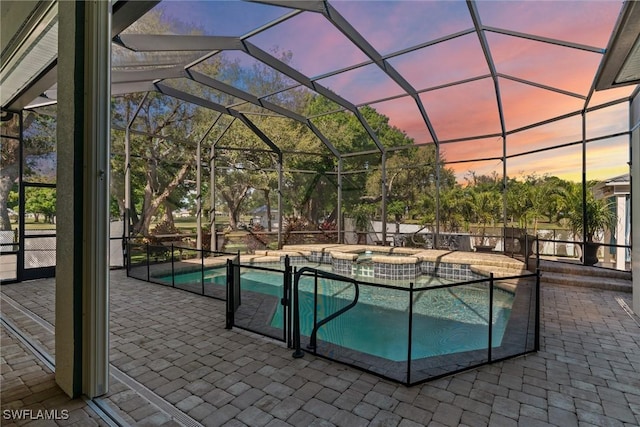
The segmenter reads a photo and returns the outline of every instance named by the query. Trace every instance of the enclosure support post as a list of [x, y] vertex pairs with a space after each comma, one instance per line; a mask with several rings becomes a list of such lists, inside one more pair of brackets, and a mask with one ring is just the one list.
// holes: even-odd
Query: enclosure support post
[[[503, 221], [502, 244], [502, 249], [505, 253], [506, 246], [506, 242], [507, 214], [507, 208], [508, 210], [507, 201], [508, 182], [507, 177], [507, 153], [506, 136], [507, 135], [503, 134], [503, 156], [502, 160], [503, 168]], [[524, 234], [527, 234], [526, 229]]]
[[211, 243], [210, 249], [213, 251], [219, 251], [218, 242], [216, 230], [216, 214], [215, 216], [216, 208], [215, 206], [216, 192], [215, 159], [215, 143], [211, 145], [210, 162], [210, 221]]
[[125, 162], [124, 185], [124, 228], [124, 238], [127, 243], [130, 237], [130, 220], [131, 198], [130, 194], [131, 190], [131, 178], [130, 149], [130, 127], [128, 123], [125, 130], [125, 139], [124, 143], [125, 147]]
[[632, 309], [636, 314], [640, 313], [640, 254], [637, 252], [640, 247], [640, 140], [640, 92], [636, 91], [635, 96], [630, 102], [630, 127], [631, 131], [630, 138], [630, 159], [631, 193], [630, 199], [631, 207], [631, 241], [629, 243], [636, 253], [631, 253], [632, 287]]
[[440, 145], [436, 143], [436, 157], [435, 161], [436, 165], [436, 187], [435, 192], [436, 198], [435, 227], [435, 232], [433, 242], [433, 249], [438, 249], [439, 247], [440, 221], [440, 176], [441, 178], [440, 170], [441, 166], [440, 159]]
[[337, 172], [338, 174], [337, 179], [338, 183], [337, 206], [337, 223], [336, 225], [338, 233], [338, 242], [339, 244], [344, 242], [343, 218], [342, 213], [342, 175], [343, 161], [341, 157], [338, 160], [338, 166]]
[[[196, 157], [196, 184], [197, 188], [196, 203], [197, 234], [196, 239], [196, 250], [202, 251], [202, 178], [202, 144], [209, 134], [217, 122], [217, 118], [204, 134], [197, 142]], [[204, 258], [204, 253], [200, 252], [200, 256]]]
[[[202, 149], [202, 139], [199, 139], [197, 143], [196, 152], [196, 184], [197, 190], [196, 197], [196, 219], [197, 223], [196, 238], [196, 249], [200, 251], [202, 250], [202, 189], [201, 191], [202, 183], [202, 167], [201, 163]], [[203, 257], [203, 253], [201, 251], [199, 256]]]
[[382, 245], [386, 247], [387, 241], [387, 187], [386, 164], [386, 152], [382, 152], [381, 171], [381, 188], [382, 202], [381, 211], [382, 229]]
[[[215, 164], [215, 156], [216, 158], [215, 150], [217, 142], [220, 141], [235, 120], [235, 118], [229, 122], [215, 140], [211, 143], [210, 164], [210, 202], [211, 206], [210, 213], [210, 227], [212, 243], [210, 247], [212, 251], [219, 251], [216, 229], [216, 218], [215, 214], [216, 208], [216, 187]], [[208, 133], [222, 116], [219, 116], [212, 126]]]
[[282, 208], [283, 210], [282, 201], [283, 177], [283, 156], [282, 152], [278, 152], [278, 249], [282, 249], [282, 232], [283, 228], [282, 219]]
[[582, 120], [582, 220], [583, 224], [582, 229], [583, 230], [582, 237], [582, 261], [583, 265], [587, 265], [587, 260], [585, 254], [586, 248], [587, 216], [587, 208], [586, 204], [587, 192], [586, 160], [586, 113], [584, 109], [581, 114]]
[[131, 212], [132, 208], [131, 197], [131, 176], [130, 129], [133, 123], [140, 111], [148, 95], [148, 92], [146, 92], [134, 112], [132, 116], [128, 121], [125, 130], [125, 156], [124, 197], [125, 212], [124, 213], [124, 236], [126, 241], [129, 240], [131, 232]]

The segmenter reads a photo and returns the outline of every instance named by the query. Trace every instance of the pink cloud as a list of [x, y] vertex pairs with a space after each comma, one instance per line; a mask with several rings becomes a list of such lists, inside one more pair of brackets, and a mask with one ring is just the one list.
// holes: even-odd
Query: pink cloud
[[[368, 2], [341, 2], [331, 2], [376, 49], [385, 54], [472, 27], [468, 8], [464, 2], [400, 1]], [[482, 1], [477, 3], [483, 24], [536, 35], [604, 48], [621, 7], [621, 1], [525, 2]], [[487, 37], [498, 72], [585, 95], [591, 86], [601, 55], [488, 32]], [[367, 57], [320, 14], [306, 12], [249, 39], [267, 51], [276, 46], [282, 51], [291, 50], [293, 67], [311, 77], [367, 61]], [[501, 132], [495, 93], [491, 79], [420, 94], [439, 139], [446, 139]], [[488, 74], [489, 70], [476, 34], [472, 34], [393, 58], [388, 61], [418, 90], [467, 78]], [[583, 100], [501, 78], [499, 81], [507, 128], [511, 130], [580, 109], [585, 105]], [[402, 93], [401, 89], [374, 64], [322, 80], [322, 84], [356, 104]], [[509, 153], [519, 153], [579, 139], [581, 132], [580, 118], [572, 118], [507, 137]], [[510, 159], [508, 163], [510, 174], [521, 171], [570, 175], [581, 169], [575, 148], [552, 151]], [[401, 129], [420, 143], [429, 142], [431, 138], [412, 98], [405, 97], [372, 106], [389, 117], [391, 124]], [[441, 145], [449, 161], [502, 155], [502, 139], [490, 139]], [[588, 116], [589, 135], [601, 135], [624, 130], [628, 120], [620, 119], [624, 112], [614, 108]], [[455, 170], [502, 171], [501, 161], [457, 164]], [[590, 105], [628, 96], [633, 87], [595, 93]], [[610, 150], [592, 152], [616, 164], [625, 164], [609, 157], [623, 158], [626, 150], [604, 146]]]
[[423, 143], [432, 142], [431, 136], [420, 113], [417, 105], [414, 99], [408, 96], [376, 104], [370, 105], [380, 113], [385, 115], [390, 118], [390, 124], [402, 130], [417, 143]]
[[[507, 158], [507, 175], [512, 178], [525, 176], [531, 174], [543, 175], [547, 174], [574, 181], [580, 181], [582, 172], [582, 144], [570, 146], [523, 156]], [[628, 138], [624, 136], [586, 144], [588, 180], [600, 180], [623, 174], [628, 172]], [[464, 142], [452, 144], [443, 144], [442, 148], [446, 158], [449, 162], [485, 157], [500, 156], [502, 151], [501, 141], [480, 140], [470, 143]], [[536, 149], [547, 143], [540, 144], [540, 139], [544, 140], [545, 133], [549, 138], [557, 138], [557, 134], [552, 131], [546, 132], [534, 132], [528, 131], [521, 134], [512, 135], [508, 137], [508, 150], [513, 153], [514, 144], [524, 149]], [[480, 174], [488, 174], [495, 170], [502, 176], [502, 161], [496, 161], [453, 163], [446, 165], [454, 170], [460, 182], [470, 169]], [[567, 134], [565, 142], [571, 142], [576, 140]], [[576, 124], [562, 123], [568, 130]], [[577, 131], [581, 128], [578, 122]]]
[[632, 85], [613, 89], [609, 89], [602, 91], [595, 91], [589, 102], [589, 107], [600, 105], [608, 102], [625, 98], [629, 98], [632, 92], [635, 90], [636, 86]]
[[511, 155], [577, 141], [582, 140], [581, 122], [583, 121], [579, 115], [530, 129], [513, 134], [507, 135], [507, 155]]
[[498, 137], [496, 138], [491, 138], [477, 139], [451, 143], [445, 143], [441, 144], [441, 152], [445, 157], [446, 161], [451, 162], [455, 162], [494, 157], [502, 157], [503, 148], [502, 139]]
[[571, 112], [579, 110], [584, 106], [584, 101], [580, 99], [560, 94], [528, 85], [504, 79], [499, 79], [501, 93], [503, 106], [505, 113], [505, 121], [507, 126], [507, 130], [512, 130], [517, 128], [549, 119]]
[[629, 104], [625, 102], [602, 109], [589, 112], [586, 117], [587, 133], [586, 135], [588, 139], [628, 131], [629, 115]]
[[386, 54], [409, 47], [469, 28], [473, 26], [467, 7], [464, 2], [407, 1], [338, 1], [330, 3], [380, 52]]
[[320, 14], [305, 12], [249, 39], [252, 42], [267, 51], [277, 46], [281, 51], [291, 51], [293, 55], [291, 66], [311, 77], [323, 74], [334, 70], [364, 62], [368, 60], [365, 54], [353, 45], [345, 36]]
[[393, 66], [418, 90], [482, 75], [488, 74], [489, 70], [476, 34], [471, 34], [405, 54], [401, 56], [389, 59], [389, 63]]
[[501, 132], [497, 103], [494, 87], [491, 79], [485, 79], [424, 93], [419, 96], [424, 104], [427, 113], [435, 129], [438, 139], [443, 140], [478, 135], [492, 134]]
[[579, 50], [503, 35], [488, 33], [487, 37], [497, 72], [568, 91], [574, 92], [586, 96], [590, 88], [597, 69], [602, 58], [601, 54]]
[[399, 95], [405, 93], [402, 89], [375, 64], [370, 65], [352, 70], [327, 78], [319, 80], [319, 83], [330, 89], [349, 100], [355, 104], [367, 103], [376, 100]]
[[537, 1], [482, 1], [477, 3], [483, 24], [506, 29], [598, 47], [605, 48], [622, 5], [622, 1]]

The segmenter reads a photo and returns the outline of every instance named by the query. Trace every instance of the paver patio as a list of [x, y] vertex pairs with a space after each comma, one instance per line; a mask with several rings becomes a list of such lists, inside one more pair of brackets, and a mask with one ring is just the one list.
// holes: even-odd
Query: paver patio
[[[620, 302], [630, 304], [631, 294], [612, 291], [542, 284], [541, 351], [409, 388], [339, 364], [309, 355], [295, 360], [284, 344], [239, 329], [225, 330], [224, 302], [125, 277], [124, 271], [111, 271], [111, 347], [112, 381], [109, 394], [102, 399], [126, 422], [134, 425], [279, 426], [437, 426], [478, 425], [567, 426], [640, 425], [640, 320], [624, 311]], [[2, 286], [2, 316], [33, 339], [36, 344], [53, 356], [54, 281], [49, 279]], [[27, 383], [26, 375], [15, 374], [21, 362], [40, 363], [2, 327], [2, 409], [19, 407], [27, 397], [14, 395], [14, 388]], [[86, 416], [73, 422], [79, 426], [86, 422], [101, 423], [81, 402], [69, 401]], [[41, 368], [43, 381], [51, 381], [52, 374]], [[56, 422], [68, 426], [69, 420]]]

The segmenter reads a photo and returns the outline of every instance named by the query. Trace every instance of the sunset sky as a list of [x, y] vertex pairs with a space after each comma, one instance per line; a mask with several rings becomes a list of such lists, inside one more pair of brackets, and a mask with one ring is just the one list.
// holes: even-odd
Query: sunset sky
[[[439, 141], [448, 162], [502, 156], [501, 126], [494, 83], [477, 34], [473, 32], [439, 43], [408, 52], [401, 51], [453, 34], [474, 28], [466, 1], [333, 1], [329, 3], [382, 55], [390, 55], [387, 60], [418, 92]], [[622, 5], [622, 1], [480, 1], [476, 3], [482, 25], [510, 32], [524, 33], [586, 47], [581, 49], [536, 41], [492, 31], [484, 32], [499, 77], [498, 84], [507, 132], [584, 108], [585, 102]], [[304, 12], [273, 27], [248, 38], [250, 42], [267, 51], [292, 51], [292, 67], [312, 78], [370, 61], [366, 55], [320, 13]], [[291, 11], [287, 8], [234, 1], [165, 1], [158, 6], [163, 9], [166, 18], [183, 22], [185, 28], [196, 27], [211, 35], [242, 36]], [[317, 79], [319, 83], [359, 106], [406, 93], [376, 65], [369, 64], [339, 74]], [[580, 179], [582, 152], [581, 144], [570, 147], [507, 159], [507, 171], [510, 176], [533, 173], [555, 175], [569, 179]], [[507, 155], [518, 154], [550, 146], [580, 141], [582, 137], [581, 117], [577, 116], [507, 136]], [[603, 179], [628, 172], [628, 136], [619, 136], [587, 144], [588, 179]], [[420, 143], [433, 141], [414, 101], [407, 96], [388, 101], [373, 103], [373, 107], [390, 118], [390, 122]], [[628, 102], [587, 114], [587, 139], [628, 131]], [[480, 173], [503, 172], [499, 159], [485, 162], [449, 164], [461, 176], [470, 169]], [[590, 100], [588, 107], [628, 97], [634, 87], [598, 92]], [[226, 53], [249, 68], [255, 60], [242, 52]], [[476, 80], [444, 88], [438, 86], [466, 79]], [[479, 137], [472, 141], [450, 143], [446, 140]]]

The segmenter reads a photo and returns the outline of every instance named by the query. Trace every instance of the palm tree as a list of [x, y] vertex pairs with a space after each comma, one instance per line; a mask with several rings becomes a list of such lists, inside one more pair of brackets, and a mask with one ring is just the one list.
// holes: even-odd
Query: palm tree
[[586, 264], [591, 265], [598, 262], [596, 254], [599, 245], [596, 241], [596, 238], [603, 234], [608, 229], [614, 229], [617, 219], [612, 203], [605, 199], [596, 199], [591, 189], [595, 183], [591, 182], [587, 184], [586, 197], [584, 201], [584, 207], [582, 201], [582, 185], [576, 184], [569, 189], [566, 200], [567, 216], [574, 235], [582, 235], [585, 243], [584, 250], [585, 254], [584, 259]]
[[366, 237], [368, 229], [370, 225], [371, 219], [375, 211], [375, 206], [372, 204], [360, 203], [362, 204], [355, 205], [348, 214], [354, 219], [356, 231], [358, 237], [357, 244], [366, 243]]
[[473, 191], [471, 194], [471, 200], [473, 211], [477, 223], [481, 224], [482, 228], [480, 245], [485, 245], [486, 228], [489, 223], [493, 223], [500, 218], [501, 206], [501, 201], [500, 194], [495, 191]]

